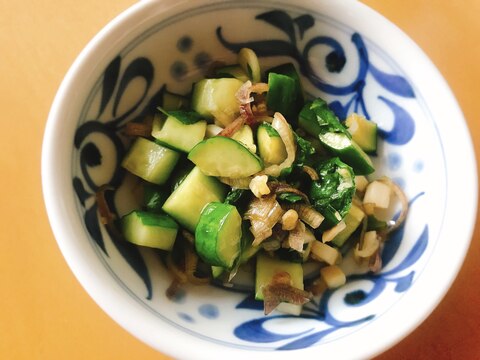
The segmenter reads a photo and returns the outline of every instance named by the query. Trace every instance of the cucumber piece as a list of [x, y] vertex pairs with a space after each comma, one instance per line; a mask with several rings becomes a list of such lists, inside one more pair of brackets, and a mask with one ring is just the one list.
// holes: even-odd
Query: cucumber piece
[[160, 249], [169, 251], [173, 247], [176, 237], [178, 229], [176, 222], [166, 215], [157, 214], [141, 211], [134, 211], [121, 218], [121, 226], [123, 234], [126, 240], [137, 245]]
[[160, 185], [165, 183], [168, 179], [180, 156], [178, 152], [162, 146], [144, 138], [137, 138], [126, 155], [121, 164], [125, 169], [149, 182]]
[[236, 132], [232, 135], [232, 139], [236, 140], [245, 146], [251, 151], [254, 153], [256, 152], [256, 146], [254, 142], [253, 133], [251, 127], [248, 125], [244, 125]]
[[224, 272], [225, 270], [226, 269], [220, 266], [211, 266], [212, 277], [215, 279], [219, 278]]
[[298, 115], [305, 103], [304, 97], [305, 99], [303, 88], [301, 82], [300, 77], [295, 67], [292, 63], [286, 63], [275, 67], [268, 70], [268, 73], [272, 72], [273, 73], [285, 75], [295, 80], [295, 84], [296, 92], [295, 91], [294, 111], [295, 117], [293, 121], [295, 125], [297, 122]]
[[215, 266], [220, 266], [231, 270], [240, 254], [241, 247], [242, 228], [242, 219], [235, 206], [218, 202], [211, 202], [204, 207], [195, 230], [195, 247], [196, 251], [202, 260], [208, 264]]
[[352, 114], [348, 116], [345, 122], [348, 132], [352, 135], [352, 139], [367, 153], [376, 153], [377, 147], [377, 124], [356, 113], [352, 113]]
[[337, 247], [341, 247], [355, 231], [359, 226], [361, 224], [365, 214], [359, 207], [354, 204], [352, 204], [350, 209], [346, 216], [345, 215], [344, 221], [346, 225], [345, 229], [335, 236], [331, 243]]
[[256, 273], [255, 294], [255, 300], [264, 300], [262, 288], [270, 284], [275, 274], [282, 272], [286, 272], [291, 276], [292, 286], [302, 290], [304, 289], [303, 278], [303, 268], [301, 264], [277, 259], [270, 257], [265, 254], [261, 253], [257, 255]]
[[143, 204], [147, 210], [155, 213], [162, 212], [162, 207], [169, 195], [169, 192], [161, 186], [157, 186], [152, 184], [146, 183], [143, 188]]
[[258, 148], [260, 156], [265, 163], [270, 164], [280, 164], [287, 158], [287, 154], [286, 150], [285, 145], [278, 133], [270, 124], [266, 123], [262, 123], [257, 130], [257, 138]]
[[261, 70], [258, 58], [253, 50], [248, 48], [242, 48], [238, 53], [237, 58], [240, 66], [248, 76], [253, 83], [260, 82], [261, 78]]
[[160, 114], [157, 114], [153, 121], [152, 136], [159, 142], [166, 145], [181, 151], [188, 152], [198, 143], [204, 139], [207, 124], [206, 121], [199, 121], [192, 124], [185, 124], [173, 116], [169, 116], [164, 120]]
[[238, 65], [231, 65], [222, 67], [215, 70], [215, 75], [220, 78], [235, 78], [243, 82], [245, 82], [249, 80], [249, 78], [247, 74], [240, 65], [236, 64]]
[[189, 107], [189, 99], [186, 97], [178, 94], [172, 93], [166, 90], [165, 90], [162, 95], [162, 99], [161, 103], [164, 110], [168, 111], [181, 109], [185, 109]]
[[219, 136], [215, 136], [199, 143], [189, 153], [188, 158], [199, 167], [204, 174], [211, 176], [216, 176], [234, 178], [241, 178], [249, 176], [261, 171], [264, 167], [261, 159], [236, 140], [227, 137]]
[[367, 175], [373, 173], [375, 170], [371, 159], [354, 141], [348, 138], [345, 134], [337, 132], [328, 132], [324, 134], [319, 134], [319, 138], [323, 145], [335, 155], [339, 157], [344, 162], [352, 167], [356, 175]]
[[226, 194], [226, 187], [216, 179], [203, 174], [198, 167], [195, 167], [178, 186], [168, 198], [161, 209], [171, 216], [189, 231], [194, 232], [202, 211], [205, 205], [211, 202], [222, 202]]
[[218, 79], [204, 79], [196, 83], [194, 86], [192, 97], [192, 109], [209, 119], [215, 118], [218, 121], [225, 126], [232, 122], [239, 115], [239, 104], [235, 95], [243, 82], [234, 78], [222, 78]]
[[272, 111], [281, 113], [286, 118], [288, 122], [294, 126], [296, 126], [298, 115], [301, 108], [301, 104], [298, 108], [297, 101], [299, 91], [298, 86], [298, 82], [293, 78], [289, 76], [270, 72], [268, 75], [268, 83], [269, 89], [266, 96], [267, 108]]
[[[244, 264], [254, 257], [262, 247], [260, 246], [254, 246], [252, 245], [254, 238], [252, 233], [249, 229], [250, 225], [250, 221], [244, 221], [242, 224], [242, 248], [240, 256], [240, 261], [239, 259], [240, 264]], [[237, 208], [238, 210], [238, 205]]]

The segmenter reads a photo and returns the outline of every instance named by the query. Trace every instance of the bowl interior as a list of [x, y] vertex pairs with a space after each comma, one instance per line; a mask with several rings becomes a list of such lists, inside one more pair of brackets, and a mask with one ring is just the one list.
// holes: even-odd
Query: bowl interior
[[[146, 328], [170, 329], [176, 334], [225, 347], [255, 351], [315, 348], [328, 344], [338, 348], [376, 323], [381, 323], [387, 312], [393, 312], [416, 284], [434, 253], [442, 231], [447, 207], [447, 157], [442, 134], [432, 114], [436, 105], [426, 98], [426, 86], [413, 76], [411, 57], [423, 60], [423, 55], [408, 43], [399, 47], [411, 51], [400, 57], [373, 28], [360, 24], [355, 14], [338, 15], [345, 5], [303, 1], [296, 5], [265, 2], [238, 2], [200, 3], [194, 8], [184, 4], [164, 10], [154, 4], [138, 6], [105, 31], [94, 49], [102, 49], [94, 67], [81, 69], [85, 75], [69, 116], [74, 124], [74, 145], [71, 156], [70, 188], [75, 198], [75, 215], [80, 221], [89, 248], [95, 255], [92, 261], [102, 268], [102, 284], [115, 287], [117, 296], [128, 299], [131, 310], [118, 305], [107, 305], [112, 299], [99, 300], [102, 306], [137, 336], [145, 340]], [[309, 96], [327, 99], [341, 120], [354, 110], [378, 123], [380, 130], [379, 148], [374, 160], [377, 169], [372, 178], [388, 175], [403, 188], [410, 202], [408, 221], [386, 242], [382, 257], [384, 268], [379, 274], [370, 274], [353, 266], [347, 253], [343, 266], [349, 274], [346, 286], [328, 292], [306, 306], [300, 318], [278, 313], [264, 318], [261, 304], [254, 302], [247, 273], [245, 282], [231, 288], [219, 284], [208, 286], [186, 286], [173, 301], [164, 295], [171, 281], [165, 269], [163, 258], [157, 252], [114, 240], [99, 221], [93, 193], [103, 184], [109, 184], [116, 189], [107, 193], [109, 202], [119, 217], [136, 205], [136, 196], [131, 190], [136, 180], [126, 174], [119, 165], [127, 146], [122, 133], [125, 123], [153, 113], [163, 92], [188, 93], [193, 82], [200, 79], [213, 61], [235, 62], [235, 53], [242, 47], [250, 47], [258, 54], [263, 69], [287, 62], [293, 62], [301, 74], [305, 91]], [[391, 26], [361, 5], [353, 5], [384, 28]], [[135, 320], [120, 320], [122, 311], [132, 317], [149, 318], [149, 325], [134, 324]], [[158, 348], [175, 354], [155, 336], [145, 341]], [[388, 32], [397, 34], [395, 40], [406, 43], [403, 35], [392, 28]], [[90, 293], [103, 290], [88, 285], [84, 284]], [[372, 354], [364, 344], [358, 354]], [[113, 33], [119, 40], [108, 43]], [[424, 309], [423, 317], [431, 310]]]

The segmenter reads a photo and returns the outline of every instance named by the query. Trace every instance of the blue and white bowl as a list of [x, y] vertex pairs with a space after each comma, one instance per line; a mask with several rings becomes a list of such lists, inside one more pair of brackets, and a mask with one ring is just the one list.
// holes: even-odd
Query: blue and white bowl
[[[108, 24], [81, 53], [66, 76], [52, 106], [45, 134], [42, 162], [43, 185], [48, 214], [58, 243], [69, 265], [86, 290], [109, 315], [132, 334], [160, 351], [181, 359], [219, 358], [244, 359], [249, 356], [265, 359], [281, 359], [296, 356], [326, 358], [366, 358], [385, 350], [410, 332], [426, 318], [449, 288], [461, 265], [470, 240], [475, 216], [477, 181], [472, 146], [461, 112], [444, 80], [420, 49], [390, 22], [361, 3], [354, 1], [302, 0], [294, 2], [280, 1], [164, 1], [141, 1]], [[163, 90], [185, 94], [213, 60], [235, 61], [235, 51], [248, 46], [256, 51], [264, 68], [289, 61], [297, 64], [307, 93], [327, 99], [341, 119], [354, 110], [379, 123], [381, 141], [375, 161], [378, 170], [374, 176], [389, 175], [403, 188], [409, 199], [411, 209], [405, 225], [390, 238], [383, 254], [384, 269], [378, 274], [350, 272], [346, 286], [327, 293], [308, 304], [300, 317], [276, 313], [266, 317], [248, 289], [226, 289], [218, 286], [188, 287], [174, 300], [166, 299], [165, 292], [171, 281], [159, 256], [154, 252], [113, 240], [99, 221], [93, 194], [101, 184], [109, 183], [118, 188], [109, 199], [120, 216], [131, 206], [125, 183], [128, 179], [119, 165], [126, 148], [120, 133], [126, 122], [153, 112]]]

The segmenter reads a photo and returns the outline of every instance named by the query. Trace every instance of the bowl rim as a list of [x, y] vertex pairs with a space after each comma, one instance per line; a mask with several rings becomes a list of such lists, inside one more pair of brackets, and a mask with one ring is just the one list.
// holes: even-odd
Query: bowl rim
[[[120, 325], [137, 338], [160, 351], [179, 358], [192, 358], [192, 348], [200, 358], [214, 357], [232, 349], [200, 340], [164, 323], [160, 326], [168, 331], [157, 336], [159, 322], [149, 318], [144, 308], [128, 297], [122, 296], [125, 291], [112, 281], [100, 262], [88, 260], [96, 257], [85, 234], [75, 237], [70, 230], [82, 226], [80, 219], [70, 219], [64, 222], [64, 216], [76, 201], [72, 193], [60, 198], [56, 191], [70, 185], [70, 171], [66, 176], [61, 172], [71, 160], [71, 155], [57, 150], [71, 147], [72, 143], [62, 135], [69, 132], [68, 124], [60, 121], [73, 111], [67, 104], [67, 100], [74, 95], [78, 84], [82, 84], [82, 75], [88, 67], [99, 63], [95, 53], [115, 48], [122, 29], [136, 26], [153, 13], [178, 12], [189, 6], [188, 1], [161, 0], [136, 3], [108, 23], [84, 48], [67, 73], [56, 95], [49, 114], [42, 147], [42, 187], [49, 220], [59, 247], [70, 268], [80, 283], [99, 306]], [[457, 120], [454, 128], [446, 126], [454, 139], [459, 137], [464, 140], [459, 144], [453, 144], [453, 140], [447, 139], [449, 146], [461, 147], [463, 158], [459, 159], [447, 152], [445, 156], [454, 170], [472, 169], [472, 177], [466, 177], [464, 188], [474, 191], [469, 196], [456, 197], [447, 192], [449, 204], [445, 218], [460, 218], [453, 209], [461, 207], [465, 209], [463, 222], [467, 225], [463, 230], [465, 241], [450, 252], [453, 259], [447, 270], [437, 257], [432, 257], [413, 287], [408, 291], [411, 295], [403, 297], [395, 312], [388, 311], [382, 315], [382, 322], [402, 323], [402, 329], [394, 333], [386, 332], [373, 324], [368, 324], [369, 331], [357, 332], [355, 336], [358, 343], [371, 343], [369, 348], [359, 349], [355, 357], [371, 357], [385, 350], [401, 340], [426, 319], [442, 299], [458, 274], [471, 240], [475, 223], [478, 191], [476, 164], [471, 138], [462, 113], [449, 87], [437, 69], [424, 53], [405, 33], [376, 11], [357, 1], [304, 0], [302, 6], [320, 8], [330, 13], [349, 7], [349, 11], [344, 14], [347, 19], [357, 16], [372, 19], [382, 30], [378, 35], [378, 42], [385, 42], [392, 36], [398, 38], [397, 47], [415, 52], [416, 69], [437, 86], [428, 98], [437, 97], [449, 99], [439, 108]], [[322, 344], [322, 350], [316, 347], [293, 351], [308, 355], [317, 355], [321, 352], [335, 354], [339, 359], [351, 356], [347, 349], [342, 349], [337, 342]], [[264, 359], [283, 359], [291, 356], [292, 352], [261, 352]], [[256, 351], [242, 350], [228, 353], [234, 359], [258, 355]], [[372, 344], [369, 340], [381, 335], [382, 340]], [[424, 299], [423, 306], [419, 307], [414, 299]], [[182, 340], [186, 340], [191, 346], [182, 346]], [[201, 0], [196, 5], [214, 2]], [[408, 309], [409, 316], [405, 317], [402, 310]], [[273, 1], [274, 4], [281, 5], [284, 1]], [[446, 236], [455, 235], [451, 230]], [[453, 175], [447, 174], [449, 181]], [[126, 314], [125, 308], [132, 310]]]

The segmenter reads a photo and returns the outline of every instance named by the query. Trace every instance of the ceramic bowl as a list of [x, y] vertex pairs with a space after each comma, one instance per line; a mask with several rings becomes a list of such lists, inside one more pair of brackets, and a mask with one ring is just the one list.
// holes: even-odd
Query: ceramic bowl
[[[85, 48], [66, 75], [52, 106], [45, 133], [42, 161], [43, 188], [50, 222], [60, 248], [74, 274], [99, 306], [130, 333], [160, 351], [178, 358], [280, 359], [301, 356], [305, 358], [367, 358], [385, 350], [410, 332], [426, 318], [449, 288], [461, 265], [469, 244], [476, 211], [477, 188], [475, 162], [470, 139], [461, 111], [441, 75], [417, 46], [389, 21], [359, 2], [318, 0], [282, 1], [165, 1], [139, 2], [112, 21]], [[108, 183], [116, 188], [109, 200], [119, 216], [128, 208], [125, 174], [118, 165], [126, 151], [120, 132], [127, 121], [152, 113], [163, 90], [185, 94], [213, 60], [234, 62], [236, 50], [248, 46], [256, 51], [264, 68], [290, 61], [298, 67], [306, 93], [325, 98], [339, 116], [356, 111], [376, 121], [380, 129], [380, 146], [374, 161], [378, 170], [373, 176], [389, 175], [403, 188], [410, 202], [410, 212], [405, 225], [389, 239], [382, 255], [384, 267], [379, 274], [350, 273], [345, 287], [330, 291], [308, 304], [300, 317], [276, 313], [266, 317], [248, 288], [227, 289], [220, 286], [188, 286], [173, 301], [166, 298], [165, 291], [171, 280], [158, 253], [113, 240], [99, 221], [94, 194], [100, 185]]]

